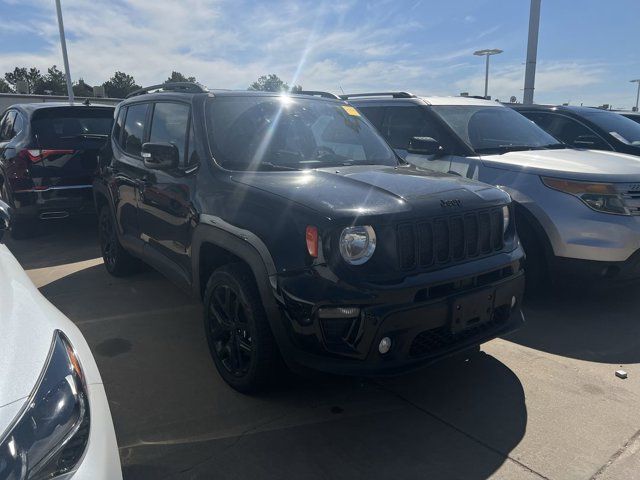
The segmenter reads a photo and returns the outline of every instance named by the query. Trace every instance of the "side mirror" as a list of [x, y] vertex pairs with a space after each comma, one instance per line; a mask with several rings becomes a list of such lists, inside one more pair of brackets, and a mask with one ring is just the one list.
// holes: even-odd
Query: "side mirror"
[[444, 153], [444, 149], [438, 142], [438, 141], [431, 137], [412, 137], [409, 142], [408, 148], [407, 149], [408, 153], [423, 155], [440, 155]]
[[581, 135], [573, 140], [572, 145], [578, 148], [588, 148], [586, 149], [593, 148], [597, 149], [600, 148], [604, 148], [603, 142], [599, 136], [593, 135]]
[[10, 207], [4, 202], [0, 199], [0, 241], [5, 233], [9, 230], [11, 224], [11, 220]]
[[142, 147], [141, 153], [145, 167], [158, 170], [168, 170], [177, 168], [179, 164], [179, 152], [177, 147], [170, 143], [144, 143]]

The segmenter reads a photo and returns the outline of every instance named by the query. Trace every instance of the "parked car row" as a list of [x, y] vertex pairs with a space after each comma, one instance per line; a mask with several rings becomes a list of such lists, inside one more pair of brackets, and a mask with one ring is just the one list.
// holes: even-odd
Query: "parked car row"
[[[89, 194], [98, 217], [100, 243], [106, 270], [117, 277], [134, 273], [142, 260], [203, 301], [204, 326], [212, 358], [222, 378], [240, 392], [255, 392], [277, 381], [283, 368], [301, 371], [309, 368], [341, 374], [372, 375], [404, 372], [450, 355], [470, 356], [484, 342], [521, 326], [525, 270], [528, 284], [540, 287], [567, 267], [596, 279], [637, 277], [640, 242], [640, 159], [625, 154], [574, 148], [543, 130], [512, 108], [482, 99], [458, 97], [420, 97], [404, 92], [335, 95], [321, 91], [291, 94], [239, 91], [211, 91], [197, 84], [185, 82], [152, 86], [133, 93], [115, 108], [60, 105], [11, 107], [0, 121], [2, 197], [13, 209], [12, 231], [20, 236], [29, 220], [85, 211]], [[633, 144], [627, 131], [618, 126], [613, 131]]]

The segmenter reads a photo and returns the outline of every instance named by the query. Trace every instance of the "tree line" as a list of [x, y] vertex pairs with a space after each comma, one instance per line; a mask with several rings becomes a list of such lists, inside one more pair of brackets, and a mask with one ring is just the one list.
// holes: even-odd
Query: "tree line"
[[[17, 93], [17, 82], [24, 82], [29, 94], [52, 95], [67, 95], [66, 75], [54, 64], [44, 73], [34, 67], [15, 67], [13, 71], [4, 73], [4, 78], [0, 78], [0, 93]], [[105, 96], [113, 98], [123, 98], [130, 93], [141, 88], [136, 82], [133, 76], [117, 70], [108, 80], [102, 83], [105, 91]], [[248, 90], [269, 91], [302, 91], [301, 85], [290, 86], [274, 74], [260, 76], [255, 82], [249, 85]], [[72, 85], [74, 95], [80, 97], [94, 97], [93, 88], [81, 78]], [[163, 83], [174, 82], [195, 82], [196, 78], [192, 76], [186, 76], [177, 71], [172, 71], [170, 76]]]

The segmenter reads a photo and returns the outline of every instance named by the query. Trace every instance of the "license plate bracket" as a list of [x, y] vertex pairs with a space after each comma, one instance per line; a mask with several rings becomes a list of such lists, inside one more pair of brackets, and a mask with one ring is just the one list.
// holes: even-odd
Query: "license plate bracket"
[[454, 298], [451, 304], [451, 333], [456, 334], [477, 326], [479, 326], [490, 321], [493, 315], [495, 295], [495, 289], [486, 289], [481, 291], [469, 294], [459, 296]]

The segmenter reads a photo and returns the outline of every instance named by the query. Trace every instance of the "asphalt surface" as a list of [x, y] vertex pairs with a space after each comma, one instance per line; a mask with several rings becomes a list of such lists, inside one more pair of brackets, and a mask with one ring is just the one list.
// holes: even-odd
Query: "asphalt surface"
[[[51, 223], [38, 238], [6, 242], [42, 293], [80, 327], [93, 351], [108, 393], [126, 479], [198, 478], [233, 479], [510, 479], [640, 479], [640, 286], [575, 285], [525, 306], [527, 325], [512, 336], [483, 344], [483, 354], [470, 362], [448, 361], [407, 376], [382, 379], [341, 378], [317, 374], [306, 378], [293, 378], [278, 390], [259, 397], [247, 397], [230, 390], [217, 375], [204, 339], [200, 304], [150, 269], [125, 279], [111, 278], [100, 260], [94, 220]], [[621, 367], [629, 373], [626, 381], [615, 377], [614, 372]]]

